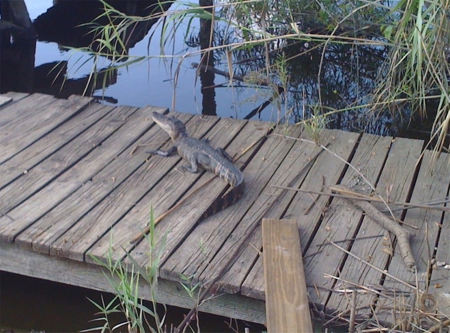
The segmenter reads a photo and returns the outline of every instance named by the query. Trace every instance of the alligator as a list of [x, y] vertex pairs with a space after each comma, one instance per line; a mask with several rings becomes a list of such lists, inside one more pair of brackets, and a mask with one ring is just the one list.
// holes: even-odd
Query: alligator
[[197, 173], [199, 168], [212, 172], [230, 185], [230, 189], [222, 196], [200, 217], [199, 221], [228, 207], [237, 202], [242, 196], [244, 192], [245, 186], [244, 178], [242, 172], [234, 165], [231, 157], [221, 148], [215, 149], [210, 145], [208, 140], [202, 140], [190, 137], [187, 133], [184, 123], [173, 116], [167, 116], [153, 111], [152, 116], [153, 120], [165, 131], [169, 134], [173, 142], [173, 146], [166, 151], [162, 150], [155, 150], [147, 151], [147, 153], [168, 157], [177, 151], [180, 156], [190, 164], [179, 167], [192, 173]]

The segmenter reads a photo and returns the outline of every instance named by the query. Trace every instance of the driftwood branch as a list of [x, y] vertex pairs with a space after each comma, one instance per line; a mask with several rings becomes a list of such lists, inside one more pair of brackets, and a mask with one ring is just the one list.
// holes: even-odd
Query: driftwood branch
[[[365, 201], [360, 200], [357, 196], [354, 198], [346, 198], [350, 201], [356, 206], [365, 212], [367, 216], [373, 220], [378, 224], [392, 233], [397, 237], [397, 239], [401, 255], [404, 261], [407, 268], [414, 271], [416, 268], [416, 263], [410, 247], [410, 241], [411, 233], [407, 230], [402, 227], [397, 223], [384, 214], [380, 212], [377, 208], [370, 203]], [[336, 186], [332, 189], [335, 191], [342, 191], [348, 193], [349, 189], [343, 186]]]

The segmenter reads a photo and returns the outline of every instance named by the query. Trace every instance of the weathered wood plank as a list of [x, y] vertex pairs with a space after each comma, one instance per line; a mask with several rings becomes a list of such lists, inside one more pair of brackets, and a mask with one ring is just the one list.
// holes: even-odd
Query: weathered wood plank
[[[59, 199], [70, 194], [88, 180], [112, 160], [121, 152], [128, 147], [144, 132], [151, 126], [151, 121], [145, 121], [146, 115], [142, 115], [142, 109], [138, 110], [131, 108], [116, 108], [109, 113], [102, 122], [93, 126], [47, 159], [0, 191], [0, 211], [4, 211], [4, 215], [0, 217], [0, 240], [11, 241], [28, 226], [60, 202], [54, 199]], [[60, 192], [64, 193], [64, 196], [54, 194]], [[37, 191], [41, 191], [37, 195], [33, 196]]]
[[[406, 201], [410, 192], [411, 185], [415, 172], [415, 166], [419, 159], [423, 142], [422, 141], [397, 138], [392, 144], [385, 164], [380, 177], [376, 185], [377, 192], [393, 201]], [[351, 252], [357, 256], [369, 262], [384, 271], [390, 255], [383, 251], [390, 245], [384, 238], [376, 237], [362, 241], [357, 241], [352, 244]], [[371, 268], [352, 257], [348, 257], [343, 266], [339, 275], [344, 281], [348, 281], [365, 286], [378, 286], [381, 282], [381, 273]], [[368, 219], [364, 218], [358, 232], [354, 237], [357, 238], [367, 236], [379, 236], [387, 233], [379, 225]], [[327, 304], [327, 308], [331, 311], [338, 309], [346, 309], [349, 295], [331, 293], [330, 300]], [[373, 300], [372, 295], [362, 294], [358, 294], [357, 301], [358, 312], [361, 316], [367, 314], [370, 309], [368, 308]], [[354, 287], [354, 285], [348, 286], [344, 283], [340, 288]], [[398, 219], [399, 214], [396, 214]]]
[[[244, 170], [246, 185], [245, 192], [242, 198], [229, 209], [220, 212], [212, 216], [201, 223], [194, 229], [162, 266], [160, 272], [162, 277], [182, 281], [183, 276], [192, 277], [194, 283], [199, 282], [207, 282], [222, 270], [215, 270], [212, 276], [200, 281], [200, 276], [210, 263], [219, 253], [226, 239], [238, 237], [240, 243], [245, 240], [246, 235], [232, 235], [233, 231], [261, 193], [272, 176], [286, 156], [295, 142], [278, 136], [269, 136]], [[233, 260], [235, 248], [222, 255]], [[294, 135], [298, 135], [302, 130], [298, 127], [293, 128]], [[191, 209], [200, 203], [191, 203]], [[181, 219], [174, 214], [173, 219]], [[227, 265], [225, 261], [220, 265]], [[199, 202], [206, 200], [202, 198]]]
[[[5, 161], [25, 148], [72, 117], [83, 109], [93, 100], [79, 96], [75, 96], [68, 100], [56, 100], [48, 106], [44, 107], [33, 100], [32, 102], [38, 110], [29, 110], [26, 114], [22, 111], [20, 116], [13, 118], [10, 123], [0, 127], [0, 149], [2, 152], [0, 159], [0, 163]], [[19, 101], [15, 108], [22, 108], [23, 101]], [[2, 121], [4, 121], [3, 115], [6, 111], [2, 111]], [[23, 99], [26, 101], [30, 98]]]
[[[28, 276], [91, 289], [113, 293], [116, 292], [104, 276], [102, 267], [96, 265], [38, 253], [18, 247], [14, 244], [0, 243], [0, 268], [5, 271]], [[200, 311], [260, 323], [265, 323], [265, 307], [264, 302], [234, 295], [225, 295], [209, 300], [201, 306]], [[159, 279], [156, 294], [156, 301], [160, 303], [185, 308], [191, 308], [195, 306], [196, 300], [190, 297], [184, 289], [179, 287], [179, 283]], [[140, 281], [139, 286], [139, 294], [143, 299], [151, 300], [152, 293], [145, 281]]]
[[[414, 236], [410, 239], [411, 245], [411, 249], [417, 265], [417, 272], [413, 273], [406, 269], [404, 262], [397, 248], [389, 264], [388, 272], [399, 279], [412, 285], [418, 286], [422, 292], [428, 289], [429, 270], [433, 254], [433, 250], [438, 241], [439, 233], [441, 228], [442, 212], [434, 210], [411, 209], [407, 211], [404, 220], [407, 224], [417, 226], [416, 230], [406, 227]], [[429, 168], [434, 156], [431, 151], [427, 150], [423, 153], [423, 158], [410, 202], [421, 202], [438, 201], [443, 199], [447, 196], [450, 180], [450, 173], [448, 168], [450, 163], [450, 156], [447, 154], [441, 154], [440, 158], [436, 161], [434, 168]], [[391, 299], [383, 300], [382, 306], [391, 308], [396, 304], [398, 309], [402, 304], [414, 306], [415, 297], [404, 297], [402, 294], [397, 296], [394, 304]], [[403, 291], [407, 294], [411, 294], [413, 290], [387, 277], [383, 286], [389, 290]], [[436, 271], [433, 271], [432, 279], [437, 283], [450, 285], [442, 275], [436, 280], [435, 276]], [[450, 315], [450, 309], [441, 305], [441, 311]], [[439, 288], [434, 288], [433, 292], [440, 295]], [[440, 244], [440, 255], [445, 247]], [[441, 239], [445, 242], [447, 238], [441, 234]], [[398, 313], [397, 318], [401, 318], [401, 313]], [[450, 275], [447, 270], [447, 280]], [[450, 290], [443, 288], [442, 291]], [[448, 246], [446, 251], [448, 254]]]
[[100, 104], [94, 104], [74, 117], [71, 121], [65, 123], [37, 141], [33, 143], [25, 149], [14, 155], [11, 159], [0, 165], [0, 189], [30, 170], [40, 162], [55, 152], [77, 136], [111, 111], [112, 107], [106, 107]]
[[302, 254], [297, 224], [295, 220], [288, 220], [268, 219], [264, 218], [262, 221], [262, 233], [266, 303], [267, 327], [269, 333], [284, 332], [313, 332], [313, 330], [309, 308]]
[[[155, 156], [151, 157], [145, 151], [149, 149], [156, 149], [162, 146], [164, 150], [171, 145], [169, 138], [159, 126], [155, 126], [152, 132], [146, 134], [141, 141], [146, 148], [136, 152], [131, 163], [126, 162], [131, 158], [126, 155], [121, 156], [113, 162], [111, 170], [106, 169], [94, 178], [92, 184], [94, 191], [103, 191], [101, 183], [107, 181], [110, 174], [124, 174], [125, 178], [116, 186], [93, 208], [85, 211], [84, 216], [65, 232], [63, 236], [51, 244], [50, 252], [55, 255], [68, 257], [72, 259], [83, 260], [86, 251], [95, 243], [101, 240], [114, 224], [114, 231], [118, 228], [117, 222], [132, 209], [135, 210], [136, 205], [167, 173], [179, 159], [175, 158], [160, 159]], [[208, 121], [202, 122], [203, 127], [198, 129], [200, 133], [205, 132], [214, 124], [215, 120], [211, 117]], [[185, 122], [191, 120], [192, 115], [178, 115], [179, 119]], [[137, 164], [130, 170], [121, 170], [130, 168], [130, 164]], [[139, 221], [133, 221], [136, 225]], [[149, 160], [146, 164], [145, 159]]]
[[[310, 257], [304, 261], [307, 272], [307, 282], [310, 289], [310, 301], [317, 304], [324, 304], [329, 296], [329, 291], [336, 282], [323, 274], [337, 275], [341, 265], [345, 262], [346, 255], [327, 244], [327, 240], [340, 241], [353, 238], [359, 228], [363, 213], [352, 208], [352, 204], [345, 200], [337, 198], [332, 200], [324, 213], [323, 219], [305, 255]], [[388, 152], [392, 138], [369, 135], [363, 135], [354, 156], [350, 162], [359, 171], [357, 172], [352, 168], [348, 168], [343, 178], [339, 183], [354, 190], [370, 195], [371, 191], [371, 186], [365, 183], [364, 176], [371, 184], [375, 184], [380, 174]], [[307, 225], [307, 219], [300, 219], [301, 230]], [[340, 245], [346, 248], [350, 247], [351, 241]]]
[[[91, 248], [84, 246], [84, 251], [89, 249], [88, 254], [85, 258], [86, 261], [92, 261], [91, 255], [104, 259], [108, 252], [111, 239], [113, 240], [114, 248], [113, 258], [119, 259], [124, 256], [123, 248], [130, 251], [135, 245], [129, 243], [142, 230], [143, 230], [149, 221], [151, 208], [153, 207], [156, 217], [162, 214], [177, 202], [180, 198], [202, 174], [192, 174], [188, 172], [182, 173], [176, 168], [187, 163], [178, 157], [165, 158], [160, 156], [151, 157], [155, 164], [150, 166], [149, 171], [156, 169], [171, 170], [168, 174], [141, 199], [131, 211], [118, 222], [110, 232], [106, 233], [99, 240], [93, 239], [90, 245], [94, 244]], [[228, 127], [233, 122], [228, 119], [223, 119], [216, 123], [217, 118], [213, 117], [195, 117], [188, 125], [188, 132], [201, 137], [209, 130], [207, 137], [215, 147], [218, 141], [226, 145], [231, 138], [240, 130], [244, 123], [240, 123], [238, 126]], [[104, 227], [103, 232], [109, 231]], [[163, 137], [167, 137], [166, 133]]]
[[[213, 181], [191, 198], [176, 210], [170, 214], [159, 223], [156, 230], [160, 236], [167, 235], [167, 239], [165, 243], [159, 241], [157, 248], [160, 249], [163, 247], [164, 253], [162, 258], [162, 262], [176, 249], [186, 236], [190, 234], [194, 228], [198, 227], [197, 220], [210, 205], [211, 205], [227, 186], [222, 180], [216, 177]], [[231, 156], [239, 154], [245, 149], [265, 136], [269, 128], [269, 123], [251, 122], [245, 122], [241, 121], [241, 125], [245, 125], [239, 132], [237, 136], [226, 149]], [[142, 265], [148, 264], [149, 259], [148, 254], [148, 246], [147, 242], [141, 242], [132, 253], [137, 262]], [[214, 177], [211, 173], [206, 173], [200, 179], [189, 191], [186, 195], [188, 195], [210, 179]], [[201, 225], [210, 223], [209, 221], [218, 219], [220, 215], [237, 209], [235, 204], [221, 212], [215, 214], [201, 223]], [[243, 164], [247, 164], [250, 159], [256, 146], [255, 146], [236, 163], [239, 168]], [[228, 125], [233, 124], [235, 121], [228, 120]], [[244, 172], [244, 178], [246, 177], [247, 167]], [[249, 179], [245, 178], [247, 187]]]
[[[441, 230], [437, 246], [436, 257], [435, 256], [436, 262], [433, 266], [431, 273], [429, 292], [435, 296], [437, 302], [436, 306], [438, 313], [442, 313], [445, 315], [444, 319], [449, 318], [450, 316], [450, 268], [441, 265], [444, 263], [446, 265], [450, 265], [450, 215], [447, 211], [442, 218], [440, 226]], [[447, 175], [444, 179], [448, 182], [449, 177], [448, 174], [448, 163], [447, 166]], [[440, 157], [442, 159], [447, 159], [450, 157], [446, 154]], [[428, 221], [431, 223], [435, 223], [437, 221]], [[447, 203], [446, 207], [448, 207]]]
[[[160, 140], [163, 133], [159, 126], [153, 126], [153, 122], [148, 117], [148, 126], [152, 127], [139, 140], [139, 144], [143, 146], [135, 150], [136, 143], [132, 148], [124, 150], [103, 169], [68, 196], [63, 192], [55, 193], [54, 201], [61, 201], [61, 203], [44, 216], [34, 223], [16, 238], [16, 243], [21, 246], [32, 246], [33, 250], [49, 254], [51, 244], [56, 241], [63, 244], [55, 247], [66, 247], [78, 241], [80, 236], [76, 237], [73, 229], [81, 229], [85, 232], [96, 227], [83, 225], [73, 227], [77, 222], [107, 196], [110, 195], [116, 198], [122, 197], [110, 193], [119, 186], [137, 169], [145, 163], [145, 149], [159, 148], [164, 142]], [[152, 111], [165, 112], [163, 108], [146, 108], [143, 114], [147, 115]], [[123, 209], [128, 205], [121, 201], [113, 205]], [[136, 185], [129, 189], [132, 194], [136, 195], [137, 189]], [[60, 239], [63, 234], [71, 228], [70, 234]], [[64, 255], [55, 250], [53, 254]], [[146, 170], [145, 174], [154, 175]], [[133, 156], [129, 153], [134, 150]], [[61, 194], [61, 198], [56, 197]]]
[[30, 95], [29, 93], [15, 92], [8, 92], [4, 94], [1, 95], [7, 98], [11, 98], [13, 103], [18, 101]]
[[12, 98], [4, 95], [0, 95], [0, 107], [2, 107], [8, 104], [9, 102], [10, 104], [13, 100]]
[[[0, 119], [0, 129], [3, 133], [8, 130], [10, 133], [11, 129], [7, 130], [11, 125], [20, 126], [22, 120], [28, 117], [34, 117], [41, 112], [44, 112], [46, 108], [58, 100], [49, 95], [39, 94], [33, 94], [24, 96], [16, 101], [7, 105], [2, 108], [2, 116]], [[5, 95], [9, 97], [15, 98], [15, 93], [9, 93]]]
[[[290, 218], [294, 217], [297, 219], [301, 233], [301, 242], [305, 252], [316, 230], [319, 228], [321, 220], [330, 199], [324, 196], [319, 197], [305, 193], [297, 193], [290, 204], [283, 218]], [[334, 185], [339, 181], [346, 165], [330, 153], [324, 151], [317, 159], [309, 171], [307, 176], [300, 186], [302, 190], [321, 191], [323, 186]], [[248, 296], [260, 299], [265, 298], [262, 258], [258, 258], [254, 266], [242, 284], [241, 293]], [[349, 159], [353, 151], [358, 140], [358, 134], [335, 131], [329, 131], [331, 140], [330, 150], [345, 160]]]
[[[252, 230], [252, 234], [247, 242], [252, 246], [245, 246], [244, 250], [238, 256], [233, 264], [221, 279], [219, 283], [222, 290], [228, 293], [236, 293], [240, 291], [242, 283], [257, 260], [259, 255], [258, 249], [262, 248], [262, 239], [260, 222], [263, 217], [270, 218], [279, 218], [283, 215], [296, 193], [295, 191], [290, 191], [274, 188], [273, 185], [298, 188], [306, 177], [315, 160], [322, 152], [321, 148], [316, 145], [298, 140], [294, 140], [294, 144], [288, 154], [286, 158], [282, 161], [267, 185], [247, 212], [240, 223], [232, 233], [232, 237], [227, 237], [225, 242], [219, 253], [210, 263], [200, 276], [201, 279], [206, 279], [216, 271], [220, 270], [221, 265], [224, 265], [232, 248], [237, 247], [245, 236]], [[325, 131], [321, 138], [324, 143], [333, 142], [334, 131]], [[259, 225], [253, 230], [251, 229], [253, 225]]]

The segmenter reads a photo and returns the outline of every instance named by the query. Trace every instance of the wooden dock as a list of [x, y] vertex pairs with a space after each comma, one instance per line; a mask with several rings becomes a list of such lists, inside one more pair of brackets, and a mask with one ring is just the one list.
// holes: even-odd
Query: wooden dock
[[[163, 249], [158, 296], [158, 302], [189, 308], [196, 304], [180, 286], [180, 282], [203, 285], [218, 277], [215, 296], [203, 304], [200, 310], [261, 323], [265, 321], [261, 218], [294, 219], [298, 221], [310, 302], [329, 318], [339, 314], [347, 317], [351, 309], [353, 291], [358, 290], [353, 306], [359, 319], [371, 317], [390, 322], [395, 296], [409, 305], [417, 299], [416, 282], [436, 298], [438, 312], [449, 314], [450, 269], [430, 265], [431, 258], [450, 265], [450, 215], [440, 210], [411, 209], [394, 211], [395, 216], [412, 227], [406, 227], [415, 235], [410, 242], [418, 267], [418, 276], [406, 270], [393, 238], [345, 199], [316, 194], [338, 183], [365, 194], [372, 193], [366, 178], [386, 200], [400, 202], [428, 202], [443, 199], [448, 195], [450, 181], [449, 154], [441, 154], [432, 173], [429, 168], [432, 155], [422, 141], [329, 130], [321, 132], [320, 141], [329, 151], [297, 138], [309, 138], [299, 126], [283, 126], [273, 129], [269, 123], [173, 113], [187, 125], [191, 136], [209, 139], [214, 147], [224, 147], [231, 156], [237, 156], [251, 146], [236, 163], [244, 171], [246, 186], [245, 194], [239, 202], [199, 223], [196, 221], [228, 186], [216, 177], [159, 223], [155, 229], [160, 237], [157, 247]], [[183, 163], [178, 156], [167, 158], [147, 155], [146, 150], [170, 147], [169, 136], [154, 123], [149, 115], [154, 111], [165, 112], [162, 108], [149, 107], [141, 108], [105, 106], [82, 97], [59, 100], [47, 95], [10, 93], [3, 96], [13, 98], [0, 109], [0, 270], [101, 290], [112, 290], [92, 256], [105, 259], [109, 252], [113, 258], [127, 261], [124, 249], [141, 265], [149, 265], [148, 244], [145, 240], [135, 245], [129, 242], [148, 224], [151, 208], [156, 218], [213, 177], [210, 173], [184, 174], [176, 169]], [[310, 193], [282, 189], [276, 186], [296, 188]], [[143, 297], [149, 297], [149, 290], [142, 286]]]

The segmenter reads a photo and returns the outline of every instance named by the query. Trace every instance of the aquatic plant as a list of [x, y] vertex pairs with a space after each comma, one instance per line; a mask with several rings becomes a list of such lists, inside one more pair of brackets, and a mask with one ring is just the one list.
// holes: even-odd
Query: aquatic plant
[[[157, 237], [155, 230], [155, 221], [151, 210], [148, 233], [145, 238], [149, 246], [148, 251], [149, 264], [144, 266], [139, 265], [128, 252], [124, 251], [125, 256], [124, 260], [118, 259], [114, 259], [113, 252], [113, 239], [111, 238], [108, 252], [105, 258], [98, 258], [92, 255], [92, 259], [99, 265], [104, 268], [104, 274], [110, 286], [113, 288], [115, 297], [107, 305], [103, 301], [100, 303], [90, 300], [99, 310], [97, 321], [103, 323], [103, 325], [82, 331], [85, 332], [99, 331], [104, 332], [112, 332], [121, 329], [125, 326], [128, 332], [150, 332], [155, 333], [166, 332], [165, 323], [165, 315], [162, 316], [158, 314], [156, 300], [159, 266], [161, 259], [166, 237], [165, 235]], [[140, 283], [146, 283], [146, 287], [150, 292], [150, 300], [151, 308], [145, 305], [140, 294]], [[110, 323], [109, 316], [114, 313], [122, 313], [127, 320], [113, 327]], [[156, 245], [158, 238], [162, 245], [157, 247]]]
[[[386, 126], [382, 130], [368, 116], [390, 113], [390, 123], [406, 123], [417, 115], [421, 118], [435, 117], [431, 138], [437, 141], [436, 147], [439, 151], [443, 148], [450, 117], [449, 113], [450, 97], [448, 93], [448, 44], [450, 37], [447, 15], [450, 1], [431, 0], [371, 1], [340, 2], [325, 0], [313, 2], [302, 0], [230, 0], [219, 2], [183, 3], [160, 2], [152, 14], [145, 16], [128, 16], [102, 1], [105, 9], [103, 16], [110, 23], [94, 26], [93, 31], [95, 38], [88, 49], [94, 57], [107, 56], [111, 61], [111, 69], [130, 66], [145, 59], [157, 57], [164, 60], [173, 71], [175, 88], [182, 62], [194, 55], [220, 63], [227, 69], [228, 87], [239, 89], [243, 86], [257, 88], [258, 94], [265, 95], [266, 101], [250, 113], [249, 117], [258, 114], [271, 103], [276, 111], [273, 118], [277, 122], [287, 119], [308, 124], [317, 129], [323, 128], [323, 123], [332, 128], [338, 127], [353, 130], [378, 130], [379, 134], [397, 135], [396, 131]], [[154, 26], [161, 25], [161, 34], [156, 37], [154, 27], [150, 33], [150, 40], [159, 38], [160, 54], [149, 54], [136, 57], [127, 55], [128, 40], [136, 25], [150, 21]], [[166, 54], [166, 48], [181, 27], [184, 31], [186, 44], [192, 47], [201, 46], [197, 49], [188, 48], [183, 54]], [[200, 33], [193, 22], [197, 19], [211, 22], [208, 46], [200, 45]], [[197, 71], [215, 70], [202, 63]], [[432, 101], [436, 111], [431, 113]]]

